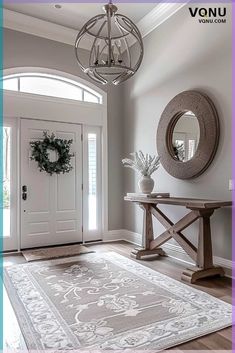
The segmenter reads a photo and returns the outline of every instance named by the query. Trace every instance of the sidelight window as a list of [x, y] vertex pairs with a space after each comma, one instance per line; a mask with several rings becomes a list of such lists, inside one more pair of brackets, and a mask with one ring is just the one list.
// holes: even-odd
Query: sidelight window
[[83, 171], [84, 183], [84, 238], [87, 242], [90, 239], [101, 239], [101, 171], [101, 131], [99, 127], [94, 127], [84, 126], [84, 148], [83, 153], [84, 167]]

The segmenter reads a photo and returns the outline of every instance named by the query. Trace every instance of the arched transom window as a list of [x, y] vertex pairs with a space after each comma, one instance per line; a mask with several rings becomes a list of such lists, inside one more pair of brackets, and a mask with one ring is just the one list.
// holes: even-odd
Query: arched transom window
[[94, 103], [102, 104], [102, 95], [90, 88], [84, 85], [77, 82], [60, 76], [48, 74], [38, 73], [22, 73], [10, 75], [3, 77], [3, 89], [8, 90], [39, 95], [61, 98]]

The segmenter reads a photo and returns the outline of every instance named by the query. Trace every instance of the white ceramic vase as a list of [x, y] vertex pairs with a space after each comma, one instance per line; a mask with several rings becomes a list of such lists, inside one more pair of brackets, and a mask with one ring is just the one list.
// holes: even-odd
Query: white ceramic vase
[[138, 183], [139, 188], [141, 192], [141, 193], [145, 194], [149, 194], [153, 191], [154, 185], [154, 180], [149, 176], [142, 176]]

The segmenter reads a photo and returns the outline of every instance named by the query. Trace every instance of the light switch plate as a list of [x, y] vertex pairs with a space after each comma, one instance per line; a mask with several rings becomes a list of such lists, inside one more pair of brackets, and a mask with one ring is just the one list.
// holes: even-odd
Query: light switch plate
[[231, 179], [229, 181], [229, 191], [233, 191], [234, 189], [234, 181], [235, 180]]

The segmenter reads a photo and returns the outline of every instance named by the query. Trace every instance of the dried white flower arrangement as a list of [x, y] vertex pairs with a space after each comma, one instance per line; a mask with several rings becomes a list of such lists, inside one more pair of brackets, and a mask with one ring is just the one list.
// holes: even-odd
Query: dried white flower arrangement
[[123, 165], [126, 167], [133, 169], [143, 176], [145, 176], [149, 177], [159, 168], [160, 164], [160, 157], [158, 156], [153, 156], [153, 157], [149, 154], [144, 155], [142, 151], [138, 151], [140, 152], [136, 152], [129, 154], [135, 158], [131, 159], [126, 158], [122, 160]]

